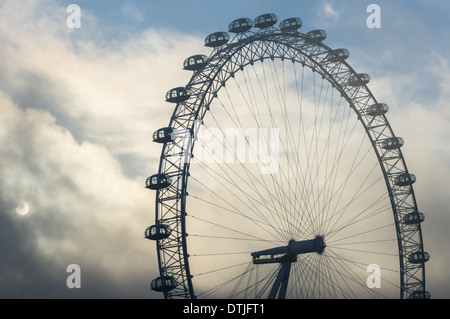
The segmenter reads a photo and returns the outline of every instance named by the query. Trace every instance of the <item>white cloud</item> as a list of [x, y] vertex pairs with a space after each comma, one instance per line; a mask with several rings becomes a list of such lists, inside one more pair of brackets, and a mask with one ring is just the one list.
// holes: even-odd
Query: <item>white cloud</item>
[[[144, 188], [141, 180], [128, 178], [123, 175], [120, 163], [104, 147], [87, 142], [79, 144], [67, 130], [55, 123], [55, 119], [48, 112], [30, 109], [20, 110], [3, 91], [0, 95], [0, 107], [2, 111], [0, 142], [2, 153], [0, 164], [2, 204], [2, 219], [12, 219], [19, 223], [25, 223], [28, 227], [27, 233], [11, 234], [11, 230], [2, 231], [3, 235], [19, 236], [22, 242], [29, 242], [33, 251], [38, 257], [21, 256], [21, 263], [35, 262], [44, 263], [48, 273], [64, 281], [66, 266], [72, 263], [78, 263], [86, 273], [97, 273], [104, 278], [97, 283], [109, 286], [120, 285], [124, 291], [116, 293], [126, 297], [129, 292], [136, 294], [138, 287], [130, 287], [128, 282], [141, 280], [149, 275], [148, 257], [143, 253], [153, 254], [153, 251], [143, 237], [146, 224], [152, 222], [148, 213], [151, 203], [151, 196]], [[30, 213], [26, 216], [17, 216], [12, 208], [21, 200], [25, 200], [30, 206]], [[20, 272], [24, 264], [3, 264], [3, 270], [8, 271], [10, 266]], [[9, 278], [2, 278], [2, 293], [3, 297], [10, 286]], [[34, 275], [29, 273], [20, 273], [25, 277]], [[91, 284], [99, 281], [93, 277]], [[90, 294], [88, 287], [83, 293]], [[144, 292], [148, 287], [139, 287]], [[62, 288], [62, 293], [68, 293]], [[26, 291], [20, 291], [26, 295]]]
[[[199, 40], [160, 30], [148, 30], [140, 34], [127, 36], [125, 40], [113, 40], [106, 45], [88, 37], [87, 32], [98, 38], [101, 30], [89, 30], [90, 24], [83, 20], [82, 29], [67, 29], [65, 8], [56, 6], [51, 0], [44, 3], [45, 10], [32, 1], [19, 4], [7, 0], [0, 8], [0, 40], [3, 44], [0, 54], [0, 109], [2, 114], [0, 128], [0, 174], [2, 178], [0, 189], [0, 215], [4, 226], [15, 225], [2, 233], [3, 245], [13, 245], [7, 249], [0, 248], [3, 274], [0, 278], [0, 294], [5, 297], [18, 296], [42, 297], [41, 291], [45, 289], [47, 296], [120, 297], [150, 297], [149, 285], [156, 273], [156, 260], [154, 244], [144, 239], [144, 229], [154, 221], [154, 195], [144, 188], [145, 178], [157, 170], [160, 146], [150, 142], [153, 131], [168, 124], [174, 106], [164, 101], [165, 92], [173, 87], [186, 84], [191, 74], [182, 69], [183, 57], [196, 54], [201, 47]], [[65, 285], [67, 264], [78, 263], [81, 267], [84, 286], [79, 292], [69, 291]], [[23, 217], [15, 213], [15, 208], [22, 199], [30, 205], [30, 213]], [[83, 11], [83, 19], [89, 19], [89, 13]], [[26, 235], [18, 231], [23, 228], [27, 230]], [[43, 275], [32, 278], [39, 271]], [[43, 285], [53, 287], [46, 290]]]
[[324, 3], [323, 6], [323, 10], [326, 17], [333, 18], [338, 18], [339, 16], [338, 12], [336, 11], [330, 3]]
[[[149, 157], [150, 137], [152, 132], [168, 123], [173, 107], [164, 101], [164, 94], [173, 87], [184, 85], [189, 81], [190, 74], [182, 69], [182, 57], [196, 54], [201, 45], [199, 40], [160, 30], [148, 30], [136, 35], [130, 35], [125, 41], [113, 40], [106, 46], [101, 47], [85, 37], [82, 32], [101, 33], [101, 29], [90, 30], [84, 23], [82, 29], [68, 31], [64, 19], [56, 19], [57, 13], [68, 15], [60, 8], [54, 6], [48, 15], [36, 17], [25, 15], [23, 19], [29, 19], [28, 24], [36, 23], [34, 28], [23, 28], [24, 21], [17, 18], [11, 19], [7, 16], [2, 22], [0, 37], [4, 45], [0, 63], [5, 75], [0, 82], [6, 82], [7, 90], [26, 107], [47, 109], [80, 140], [87, 140], [104, 145], [116, 155], [125, 157], [138, 156], [142, 160]], [[13, 10], [7, 7], [2, 10]]]
[[335, 4], [327, 1], [319, 1], [321, 2], [317, 2], [315, 12], [317, 17], [315, 23], [314, 23], [316, 28], [321, 28], [328, 27], [333, 24], [339, 19], [340, 15], [339, 10], [336, 9]]
[[143, 13], [135, 6], [129, 3], [125, 3], [127, 4], [122, 5], [121, 9], [124, 15], [128, 16], [135, 20], [137, 22], [141, 23], [145, 21]]

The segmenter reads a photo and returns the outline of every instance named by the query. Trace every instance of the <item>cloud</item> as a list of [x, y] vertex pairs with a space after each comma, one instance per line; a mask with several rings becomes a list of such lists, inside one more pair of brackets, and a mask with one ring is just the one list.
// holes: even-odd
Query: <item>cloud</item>
[[[23, 28], [23, 21], [17, 18], [3, 20], [0, 34], [4, 47], [0, 64], [4, 72], [0, 80], [6, 90], [11, 93], [21, 106], [48, 110], [56, 117], [58, 122], [70, 130], [79, 141], [87, 140], [104, 145], [116, 155], [126, 159], [132, 155], [148, 159], [148, 149], [151, 133], [160, 126], [167, 125], [172, 109], [164, 100], [165, 92], [173, 87], [183, 85], [188, 82], [190, 74], [182, 69], [182, 57], [196, 54], [201, 45], [199, 40], [162, 30], [146, 30], [139, 34], [128, 35], [125, 40], [112, 40], [105, 46], [100, 46], [84, 36], [82, 32], [96, 34], [101, 33], [102, 28], [94, 24], [90, 30], [89, 23], [85, 23], [85, 11], [82, 11], [83, 27], [78, 38], [77, 30], [70, 30], [66, 27], [64, 19], [58, 19], [52, 16], [58, 11], [64, 17], [68, 15], [63, 9], [56, 7], [49, 9], [50, 14], [30, 19], [29, 24], [36, 23], [34, 28]], [[159, 125], [155, 127], [149, 127], [149, 118]], [[5, 5], [3, 11], [13, 10]], [[129, 173], [137, 174], [137, 167]]]
[[326, 17], [333, 18], [338, 18], [339, 16], [338, 12], [334, 9], [330, 3], [324, 3], [323, 8], [324, 13]]
[[122, 4], [121, 11], [122, 11], [124, 15], [128, 16], [135, 20], [136, 22], [141, 23], [145, 21], [143, 13], [137, 8], [133, 5], [128, 3], [123, 5]]
[[[29, 109], [21, 110], [3, 91], [0, 96], [0, 106], [2, 110], [0, 144], [2, 151], [0, 166], [2, 181], [0, 188], [1, 200], [1, 259], [0, 296], [5, 297], [43, 297], [72, 296], [65, 285], [66, 267], [71, 263], [79, 264], [84, 274], [82, 296], [94, 296], [93, 291], [98, 290], [97, 297], [106, 296], [115, 297], [132, 295], [145, 297], [146, 288], [135, 285], [137, 281], [147, 277], [150, 270], [143, 252], [152, 253], [142, 236], [148, 219], [149, 195], [144, 189], [141, 180], [128, 178], [123, 175], [120, 163], [104, 147], [87, 142], [79, 144], [67, 130], [55, 123], [55, 118], [45, 111]], [[16, 215], [14, 208], [22, 199], [30, 205], [30, 213], [25, 216]], [[50, 291], [41, 292], [45, 286], [53, 286]], [[111, 292], [105, 287], [115, 287]]]
[[338, 20], [340, 16], [340, 12], [336, 8], [335, 3], [331, 3], [327, 1], [321, 1], [316, 4], [316, 9], [314, 10], [316, 14], [317, 23], [315, 23], [316, 27], [319, 28], [328, 27], [332, 24], [333, 24]]
[[[3, 45], [0, 55], [0, 108], [2, 115], [0, 122], [0, 173], [2, 180], [0, 187], [0, 296], [4, 298], [105, 297], [161, 297], [149, 292], [150, 281], [157, 276], [155, 246], [143, 238], [145, 228], [153, 222], [154, 195], [144, 188], [145, 178], [156, 171], [160, 147], [150, 141], [153, 131], [167, 124], [174, 107], [164, 102], [165, 91], [188, 82], [190, 74], [182, 69], [180, 57], [196, 54], [200, 40], [161, 30], [146, 30], [139, 34], [126, 35], [124, 39], [112, 39], [107, 43], [97, 40], [103, 36], [94, 18], [86, 11], [82, 11], [82, 29], [68, 29], [65, 22], [66, 10], [50, 1], [38, 5], [33, 1], [25, 1], [19, 6], [13, 1], [5, 1], [0, 8], [0, 39]], [[74, 263], [80, 265], [82, 273], [82, 289], [71, 290], [66, 287], [66, 266]], [[14, 210], [20, 201], [28, 202], [30, 213], [20, 217]]]

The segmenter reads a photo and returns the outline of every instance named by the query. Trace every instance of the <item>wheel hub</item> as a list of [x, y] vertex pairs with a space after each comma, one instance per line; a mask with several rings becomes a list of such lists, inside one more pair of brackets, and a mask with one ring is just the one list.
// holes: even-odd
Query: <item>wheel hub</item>
[[326, 246], [324, 240], [323, 236], [317, 236], [316, 238], [311, 240], [297, 241], [291, 240], [287, 246], [276, 247], [252, 253], [253, 261], [254, 264], [281, 263], [288, 262], [296, 262], [298, 255], [303, 254], [312, 253], [316, 252], [317, 253], [322, 254]]

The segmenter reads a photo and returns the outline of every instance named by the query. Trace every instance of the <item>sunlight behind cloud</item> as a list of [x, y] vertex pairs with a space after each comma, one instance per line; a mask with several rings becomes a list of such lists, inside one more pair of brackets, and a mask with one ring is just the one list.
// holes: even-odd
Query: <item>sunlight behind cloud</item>
[[22, 202], [19, 202], [15, 210], [18, 215], [24, 216], [28, 214], [30, 210], [30, 208], [27, 202], [24, 201], [20, 201]]

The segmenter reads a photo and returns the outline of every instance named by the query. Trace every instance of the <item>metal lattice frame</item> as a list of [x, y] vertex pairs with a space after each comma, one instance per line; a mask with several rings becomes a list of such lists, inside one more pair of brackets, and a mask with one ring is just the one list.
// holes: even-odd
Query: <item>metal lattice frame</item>
[[308, 35], [297, 32], [284, 32], [274, 27], [252, 30], [239, 34], [229, 43], [214, 49], [208, 59], [207, 65], [202, 69], [195, 72], [186, 87], [191, 92], [190, 99], [177, 103], [169, 125], [173, 130], [184, 130], [191, 133], [181, 141], [163, 144], [160, 161], [159, 173], [172, 177], [172, 186], [156, 191], [156, 223], [171, 226], [172, 232], [168, 238], [157, 241], [158, 264], [161, 276], [173, 276], [179, 285], [174, 290], [164, 291], [165, 298], [195, 298], [190, 271], [185, 218], [186, 214], [187, 186], [189, 175], [189, 158], [194, 146], [194, 122], [203, 119], [209, 110], [209, 106], [219, 91], [229, 79], [249, 65], [268, 59], [280, 59], [302, 64], [319, 74], [333, 85], [347, 101], [358, 117], [372, 144], [383, 174], [389, 194], [397, 232], [401, 282], [400, 298], [419, 296], [425, 296], [425, 263], [411, 263], [408, 258], [413, 253], [423, 253], [422, 233], [420, 224], [406, 224], [402, 222], [406, 215], [419, 212], [412, 185], [398, 186], [395, 181], [398, 176], [409, 172], [400, 148], [388, 150], [381, 147], [381, 142], [395, 135], [385, 115], [372, 116], [368, 114], [368, 108], [378, 102], [365, 84], [353, 86], [349, 84], [350, 77], [359, 76], [346, 61], [330, 61], [329, 57], [333, 50], [321, 42], [311, 39]]

